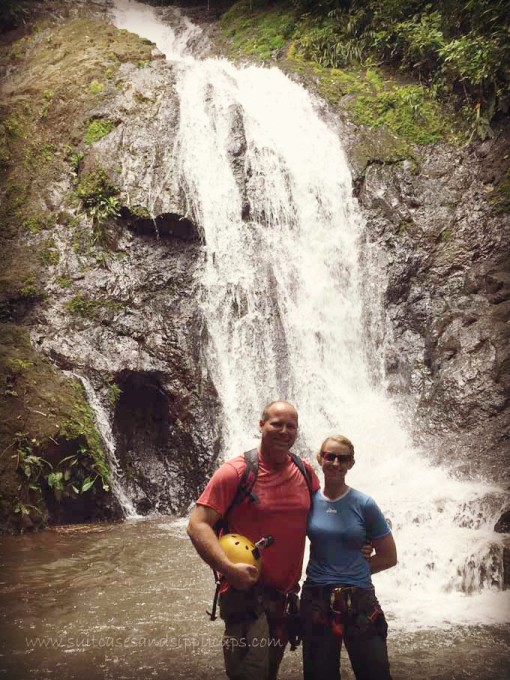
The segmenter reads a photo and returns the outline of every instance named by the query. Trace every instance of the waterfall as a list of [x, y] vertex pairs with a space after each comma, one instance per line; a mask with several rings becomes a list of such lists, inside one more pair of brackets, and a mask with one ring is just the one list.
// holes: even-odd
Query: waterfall
[[131, 500], [126, 493], [122, 485], [122, 481], [121, 477], [122, 473], [115, 452], [115, 442], [108, 414], [102, 404], [100, 399], [92, 385], [88, 379], [81, 375], [73, 374], [73, 377], [79, 379], [82, 384], [86, 394], [88, 402], [95, 416], [97, 426], [103, 442], [110, 471], [109, 483], [113, 494], [118, 501], [126, 519], [132, 519], [140, 517], [137, 512]]
[[[177, 141], [169, 143], [169, 163], [178, 164], [181, 190], [187, 197], [189, 214], [202, 229], [207, 254], [201, 276], [201, 307], [208, 333], [206, 361], [222, 403], [225, 456], [231, 458], [254, 443], [260, 409], [275, 398], [289, 399], [300, 413], [299, 453], [309, 458], [328, 434], [343, 433], [355, 443], [356, 462], [347, 483], [373, 496], [392, 523], [399, 554], [399, 566], [374, 578], [377, 591], [393, 626], [418, 627], [510, 621], [510, 593], [502, 593], [502, 542], [492, 528], [506, 501], [503, 489], [479, 482], [460, 482], [427, 461], [426, 453], [414, 449], [394, 407], [370, 373], [362, 324], [363, 276], [359, 263], [363, 221], [352, 193], [352, 180], [338, 132], [319, 103], [275, 68], [237, 67], [222, 59], [193, 59], [187, 47], [179, 55], [174, 39], [169, 50], [157, 43], [176, 71], [181, 110]], [[115, 23], [158, 42], [152, 26], [160, 21], [157, 11], [127, 0], [120, 1], [115, 12]], [[186, 25], [179, 44], [188, 46], [192, 30]]]

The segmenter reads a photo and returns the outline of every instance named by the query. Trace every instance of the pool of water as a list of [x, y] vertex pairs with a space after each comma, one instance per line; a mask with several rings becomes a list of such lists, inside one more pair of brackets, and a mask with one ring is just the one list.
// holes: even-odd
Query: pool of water
[[[205, 612], [211, 605], [213, 590], [213, 574], [197, 557], [185, 533], [185, 521], [158, 518], [114, 524], [87, 525], [56, 528], [39, 534], [0, 538], [0, 595], [1, 599], [0, 676], [14, 680], [57, 678], [64, 680], [128, 680], [176, 678], [187, 680], [206, 677], [210, 680], [224, 678], [221, 649], [222, 621], [211, 622]], [[405, 631], [405, 621], [390, 632], [389, 645], [394, 680], [425, 678], [432, 680], [506, 680], [510, 671], [510, 631], [508, 626], [461, 626]], [[301, 675], [300, 651], [286, 654], [280, 676], [282, 680], [299, 679]], [[343, 679], [353, 679], [348, 660], [343, 660]]]

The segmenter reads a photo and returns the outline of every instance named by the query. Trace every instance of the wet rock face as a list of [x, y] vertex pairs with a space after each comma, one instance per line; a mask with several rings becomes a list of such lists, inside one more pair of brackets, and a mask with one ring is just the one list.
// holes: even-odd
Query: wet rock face
[[510, 509], [503, 512], [501, 516], [494, 527], [494, 531], [498, 533], [506, 533], [510, 534]]
[[191, 429], [194, 427], [191, 416], [179, 402], [179, 395], [169, 393], [164, 386], [166, 376], [140, 372], [124, 371], [118, 376], [117, 383], [121, 390], [114, 414], [113, 431], [117, 445], [116, 454], [124, 474], [123, 485], [139, 514], [145, 514], [159, 510], [177, 512], [185, 510], [190, 501], [190, 488], [193, 496], [197, 496], [209, 469], [209, 460], [207, 456], [199, 457], [192, 431], [186, 431], [186, 419]]
[[510, 135], [462, 151], [443, 145], [423, 151], [417, 168], [411, 161], [369, 165], [357, 181], [359, 199], [365, 213], [368, 227], [364, 263], [376, 272], [366, 284], [369, 295], [382, 296], [383, 315], [367, 313], [367, 324], [372, 341], [383, 348], [384, 365], [374, 368], [399, 403], [405, 405], [405, 412], [416, 439], [432, 457], [452, 467], [461, 475], [500, 481], [510, 479], [508, 462], [510, 430], [509, 396], [510, 389], [510, 262], [508, 256], [510, 240], [510, 218], [494, 211], [491, 201], [497, 174], [505, 171], [504, 150], [510, 148]]
[[[91, 379], [112, 421], [123, 484], [141, 515], [156, 510], [163, 512], [183, 512], [197, 495], [200, 483], [210, 472], [218, 452], [215, 391], [201, 365], [201, 318], [197, 303], [197, 286], [194, 276], [201, 263], [201, 245], [195, 241], [139, 236], [126, 229], [117, 242], [116, 256], [110, 256], [101, 267], [82, 272], [74, 271], [73, 293], [54, 301], [54, 305], [45, 311], [45, 320], [32, 331], [35, 341], [60, 367]], [[76, 298], [93, 302], [95, 306], [83, 313], [69, 311]], [[108, 401], [112, 384], [120, 391], [115, 406]]]
[[[219, 451], [216, 392], [202, 363], [203, 324], [199, 307], [198, 276], [204, 255], [198, 227], [187, 217], [171, 160], [179, 107], [173, 95], [173, 73], [170, 65], [160, 60], [142, 69], [127, 63], [120, 68], [123, 86], [104, 97], [93, 118], [116, 121], [115, 129], [88, 149], [80, 164], [78, 181], [89, 173], [104, 171], [117, 190], [121, 216], [107, 221], [99, 234], [83, 211], [77, 211], [73, 229], [67, 224], [56, 225], [55, 238], [61, 255], [47, 284], [47, 302], [32, 318], [32, 337], [37, 347], [61, 368], [89, 379], [110, 419], [116, 444], [121, 483], [139, 513], [159, 512], [183, 513], [197, 496], [206, 477], [210, 474]], [[54, 202], [63, 205], [72, 188], [64, 184]], [[65, 279], [65, 288], [57, 284]]]

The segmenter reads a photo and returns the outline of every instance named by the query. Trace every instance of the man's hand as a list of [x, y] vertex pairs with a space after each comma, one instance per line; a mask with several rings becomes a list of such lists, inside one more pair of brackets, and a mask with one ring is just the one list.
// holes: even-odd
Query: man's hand
[[223, 575], [231, 586], [239, 590], [248, 590], [258, 581], [258, 569], [253, 565], [242, 563], [232, 563], [221, 547], [213, 528], [220, 515], [209, 507], [197, 505], [192, 512], [188, 527], [188, 533], [194, 546], [201, 558], [215, 570]]
[[253, 565], [242, 563], [231, 563], [227, 570], [226, 568], [223, 574], [229, 584], [234, 588], [238, 590], [248, 590], [258, 581], [259, 575], [258, 569]]

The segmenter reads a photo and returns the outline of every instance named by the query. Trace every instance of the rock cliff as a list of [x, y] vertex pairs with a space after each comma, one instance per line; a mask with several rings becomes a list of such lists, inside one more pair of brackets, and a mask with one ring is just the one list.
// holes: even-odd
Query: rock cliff
[[[1, 144], [4, 266], [1, 281], [3, 392], [1, 523], [4, 529], [28, 528], [49, 521], [80, 521], [122, 515], [97, 470], [107, 462], [78, 379], [87, 378], [112, 426], [122, 482], [138, 512], [184, 512], [213, 468], [221, 447], [218, 398], [201, 356], [208, 334], [201, 318], [197, 277], [204, 255], [199, 226], [191, 222], [162, 142], [172, 145], [178, 116], [173, 67], [147, 42], [112, 27], [104, 16], [104, 3], [41, 2], [38, 19], [23, 30], [3, 36], [0, 61], [3, 76]], [[373, 363], [375, 380], [383, 380], [424, 450], [462, 475], [508, 482], [509, 396], [509, 216], [494, 199], [503, 192], [510, 154], [510, 136], [503, 126], [494, 140], [458, 148], [443, 144], [413, 148], [407, 159], [388, 159], [380, 136], [349, 125], [346, 137], [354, 174], [354, 188], [367, 222], [364, 250], [367, 343], [382, 360]], [[29, 456], [42, 457], [60, 477], [51, 477]], [[78, 476], [69, 465], [74, 456], [83, 469]]]
[[417, 440], [431, 456], [463, 476], [509, 482], [509, 365], [510, 261], [508, 257], [510, 238], [510, 218], [495, 207], [495, 194], [506, 176], [510, 154], [510, 137], [507, 129], [501, 129], [494, 139], [460, 149], [447, 145], [416, 148], [414, 159], [390, 163], [378, 162], [377, 152], [364, 168], [357, 168], [356, 192], [367, 219], [366, 250], [367, 277], [373, 277], [376, 287], [369, 282], [367, 290], [382, 299], [383, 317], [366, 319], [373, 341], [383, 349], [383, 373], [389, 392], [404, 406], [408, 424]]

